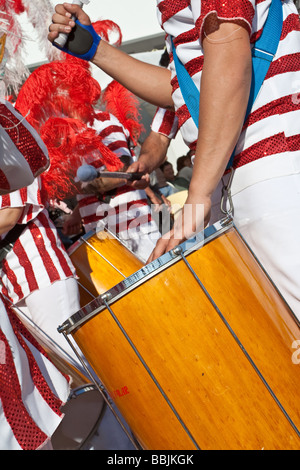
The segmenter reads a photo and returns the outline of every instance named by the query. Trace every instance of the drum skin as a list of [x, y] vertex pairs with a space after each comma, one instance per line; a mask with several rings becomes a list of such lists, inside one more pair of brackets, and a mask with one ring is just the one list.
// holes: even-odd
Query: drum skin
[[293, 343], [300, 338], [299, 324], [233, 227], [187, 256], [187, 259], [213, 300], [212, 303], [182, 259], [142, 283], [110, 304], [115, 319], [106, 308], [73, 330], [72, 335], [113, 399], [143, 449], [159, 450], [226, 449], [244, 450], [275, 449], [300, 449], [300, 439], [295, 427], [300, 428], [300, 365], [292, 362]]
[[138, 270], [143, 266], [143, 263], [114, 236], [107, 231], [103, 230], [96, 233], [92, 232], [86, 237], [69, 250], [69, 255], [73, 264], [76, 269], [76, 273], [79, 279], [80, 301], [82, 307], [95, 298]]

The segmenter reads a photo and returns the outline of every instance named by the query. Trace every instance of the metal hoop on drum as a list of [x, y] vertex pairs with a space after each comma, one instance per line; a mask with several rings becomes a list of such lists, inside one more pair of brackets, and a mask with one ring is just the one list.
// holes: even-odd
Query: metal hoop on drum
[[[244, 380], [248, 379], [253, 386], [253, 390], [261, 391], [264, 398], [263, 406], [251, 414], [251, 422], [253, 421], [254, 426], [252, 430], [258, 429], [251, 442], [256, 445], [256, 440], [259, 437], [269, 443], [274, 439], [274, 442], [277, 442], [277, 438], [271, 433], [271, 439], [268, 436], [271, 429], [274, 429], [274, 423], [279, 423], [283, 415], [287, 424], [282, 425], [285, 429], [288, 426], [300, 437], [300, 433], [293, 418], [293, 406], [291, 407], [290, 400], [286, 401], [284, 397], [282, 406], [282, 387], [268, 368], [269, 362], [260, 361], [260, 349], [255, 348], [247, 339], [248, 328], [244, 328], [245, 321], [247, 322], [258, 306], [260, 312], [268, 315], [267, 309], [274, 306], [274, 313], [281, 316], [291, 332], [285, 339], [294, 338], [299, 322], [293, 325], [288, 306], [276, 298], [276, 293], [272, 291], [272, 286], [263, 284], [260, 288], [261, 293], [267, 287], [266, 293], [264, 297], [255, 299], [244, 320], [239, 318], [240, 297], [236, 300], [235, 296], [232, 296], [237, 322], [233, 324], [238, 326], [238, 334], [236, 334], [235, 327], [232, 328], [230, 325], [235, 319], [230, 317], [230, 322], [227, 321], [217, 304], [221, 298], [223, 302], [227, 296], [227, 291], [224, 287], [228, 283], [220, 279], [223, 286], [222, 294], [215, 302], [209, 293], [210, 289], [214, 290], [215, 283], [213, 281], [213, 260], [215, 260], [216, 253], [218, 257], [225, 248], [224, 256], [220, 258], [225, 270], [228, 271], [228, 255], [233, 262], [237, 253], [240, 257], [240, 250], [249, 263], [248, 267], [243, 271], [244, 264], [238, 264], [234, 272], [241, 275], [244, 280], [244, 286], [248, 286], [249, 280], [252, 282], [253, 276], [257, 275], [256, 284], [254, 286], [258, 286], [259, 281], [264, 281], [262, 274], [252, 273], [252, 269], [255, 269], [253, 259], [248, 260], [249, 253], [233, 229], [235, 228], [232, 219], [228, 217], [212, 226], [209, 226], [193, 240], [189, 240], [177, 248], [167, 253], [148, 265], [147, 265], [100, 296], [74, 315], [60, 327], [66, 338], [69, 341], [67, 336], [72, 333], [75, 342], [79, 341], [85, 351], [87, 351], [87, 358], [90, 358], [95, 365], [95, 372], [99, 371], [99, 377], [107, 377], [103, 380], [105, 387], [108, 382], [108, 390], [113, 391], [119, 380], [118, 376], [121, 373], [122, 380], [126, 380], [126, 372], [132, 369], [130, 364], [136, 364], [137, 379], [135, 377], [128, 377], [129, 390], [133, 393], [128, 395], [127, 401], [116, 401], [127, 416], [130, 425], [132, 423], [133, 430], [143, 445], [146, 442], [146, 448], [155, 449], [155, 445], [161, 445], [160, 441], [166, 442], [167, 445], [174, 445], [175, 440], [177, 445], [191, 445], [191, 441], [196, 448], [205, 447], [206, 444], [202, 446], [202, 440], [207, 438], [202, 435], [202, 430], [195, 426], [194, 418], [190, 416], [188, 417], [181, 411], [185, 409], [185, 405], [182, 407], [181, 394], [177, 394], [175, 386], [180, 387], [179, 383], [183, 383], [184, 380], [192, 390], [194, 385], [187, 381], [186, 366], [176, 361], [180, 361], [182, 352], [186, 360], [186, 349], [182, 351], [182, 346], [174, 349], [173, 343], [171, 343], [171, 349], [165, 348], [163, 342], [158, 343], [157, 360], [159, 360], [159, 364], [154, 362], [152, 365], [155, 365], [154, 374], [149, 366], [152, 363], [152, 348], [149, 347], [149, 339], [153, 339], [153, 331], [159, 334], [162, 326], [173, 328], [172, 321], [175, 319], [174, 313], [179, 313], [181, 305], [175, 310], [173, 315], [169, 314], [171, 311], [169, 306], [164, 309], [166, 316], [162, 325], [161, 320], [152, 323], [152, 318], [156, 317], [152, 315], [152, 304], [141, 315], [131, 315], [132, 312], [127, 310], [131, 303], [131, 293], [134, 298], [140, 290], [139, 302], [144, 301], [145, 292], [149, 294], [154, 293], [159, 280], [164, 284], [167, 277], [168, 282], [174, 282], [175, 288], [177, 287], [176, 295], [178, 292], [178, 286], [182, 286], [182, 283], [176, 281], [178, 279], [178, 270], [185, 264], [199, 286], [199, 275], [197, 266], [200, 264], [200, 274], [206, 274], [206, 265], [210, 271], [204, 281], [210, 286], [206, 289], [201, 286], [204, 284], [200, 281], [201, 293], [197, 293], [196, 301], [200, 301], [204, 305], [199, 309], [203, 322], [193, 331], [193, 315], [187, 324], [189, 334], [182, 332], [184, 348], [187, 346], [190, 355], [189, 371], [199, 375], [195, 375], [195, 378], [202, 375], [199, 368], [199, 359], [193, 359], [196, 336], [199, 332], [209, 331], [211, 321], [207, 312], [213, 313], [217, 312], [217, 315], [213, 315], [214, 321], [216, 321], [222, 335], [222, 345], [226, 347], [226, 340], [230, 339], [230, 349], [237, 354], [238, 353], [243, 366], [242, 370], [246, 372], [241, 373], [241, 385], [236, 384], [236, 376], [232, 372], [234, 369], [226, 359], [219, 361], [219, 354], [217, 363], [228, 367], [228, 379], [229, 390], [231, 387], [235, 391], [237, 401], [230, 407], [231, 412], [236, 409], [235, 403], [237, 403], [237, 408], [242, 411], [242, 418], [246, 412], [243, 399], [244, 389], [241, 390]], [[132, 416], [133, 408], [126, 408], [131, 405], [130, 400], [134, 400], [134, 407], [137, 406], [137, 400], [142, 394], [153, 400], [161, 413], [165, 413], [166, 420], [163, 432], [160, 431], [161, 421], [158, 428], [141, 398], [137, 410], [141, 410], [143, 415], [148, 416], [152, 424], [149, 429], [140, 428], [144, 423], [136, 423], [132, 418], [138, 419], [139, 416]], [[119, 361], [119, 359], [125, 368], [123, 350], [126, 352], [126, 362], [129, 357], [129, 366], [123, 370], [116, 370], [113, 377], [109, 377], [110, 369], [107, 369], [105, 358], [111, 359], [109, 356], [112, 353], [112, 360]], [[113, 331], [116, 340], [112, 346], [116, 348], [116, 342], [122, 344], [122, 348], [115, 354], [112, 348], [107, 355], [98, 338], [102, 340], [111, 336]], [[204, 419], [204, 425], [210, 430], [210, 422], [201, 408], [201, 397], [189, 402], [193, 407], [197, 419]], [[97, 336], [97, 354], [95, 358], [94, 349], [90, 347], [90, 344], [85, 344], [89, 333], [98, 327], [99, 336]], [[170, 340], [177, 341], [178, 332], [181, 335], [181, 329], [187, 320], [187, 315], [182, 315], [172, 334], [175, 337], [170, 336]], [[281, 332], [275, 320], [264, 324], [270, 326], [272, 333], [277, 334], [274, 340], [280, 341], [277, 346], [281, 345]], [[289, 353], [286, 340], [280, 349], [280, 353], [283, 353], [284, 359], [279, 362], [288, 366], [287, 359], [290, 361]], [[267, 359], [270, 359], [268, 350], [265, 347], [266, 334], [263, 332], [258, 336]], [[169, 373], [169, 363], [166, 361], [169, 356], [166, 355], [170, 350], [176, 352], [170, 364], [174, 368], [174, 364], [176, 364], [175, 370]], [[201, 350], [201, 357], [206, 360], [211, 367], [215, 364], [210, 362], [211, 349], [209, 348], [207, 353]], [[256, 397], [254, 392], [249, 393], [249, 400], [256, 403]], [[149, 321], [151, 331], [142, 328], [145, 326], [145, 318]], [[180, 428], [188, 431], [188, 439], [184, 435], [177, 431]], [[209, 389], [205, 388], [203, 390], [211, 399], [214, 398]], [[185, 419], [190, 420], [187, 427], [179, 415], [185, 416]], [[159, 437], [152, 439], [155, 426]], [[194, 280], [188, 290], [193, 295]], [[270, 425], [265, 421], [267, 412], [271, 422]], [[227, 309], [227, 314], [231, 311], [225, 301], [223, 304]], [[168, 377], [173, 381], [169, 391]], [[126, 341], [134, 352], [126, 349]], [[167, 387], [168, 396], [165, 398], [164, 388]], [[237, 430], [240, 420], [232, 427]], [[285, 444], [285, 439], [281, 437], [280, 444]], [[205, 301], [202, 294], [203, 291], [209, 302]], [[290, 382], [293, 389], [297, 381]], [[198, 250], [205, 245], [210, 245], [203, 250]], [[259, 423], [254, 419], [258, 415], [260, 419]], [[138, 335], [135, 340], [136, 328], [138, 328]], [[246, 341], [247, 349], [250, 348], [250, 354], [244, 346]], [[194, 261], [196, 272], [191, 265]], [[154, 381], [155, 388], [150, 390]], [[191, 255], [191, 259], [187, 261], [187, 256]], [[247, 290], [253, 292], [253, 286]], [[210, 345], [210, 340], [203, 344]], [[130, 333], [127, 333], [126, 326], [129, 328]], [[143, 333], [143, 338], [140, 339], [140, 333]], [[290, 367], [286, 367], [291, 375]], [[187, 278], [190, 282], [191, 276], [189, 275]], [[179, 302], [179, 296], [177, 294], [176, 299]], [[190, 307], [195, 305], [190, 301]], [[160, 368], [163, 365], [163, 375]], [[224, 415], [228, 416], [225, 408]], [[279, 361], [279, 352], [276, 356]], [[178, 449], [178, 447], [165, 447]], [[270, 301], [265, 296], [270, 296]], [[157, 307], [159, 312], [160, 302]], [[167, 273], [170, 267], [170, 275]], [[138, 319], [138, 327], [135, 326]], [[139, 359], [141, 366], [138, 363], [137, 359]], [[256, 364], [259, 361], [259, 368]], [[175, 400], [175, 407], [172, 402]], [[178, 413], [175, 408], [178, 406]], [[258, 321], [256, 317], [252, 319]], [[292, 431], [288, 430], [288, 435]], [[200, 354], [196, 348], [197, 354]], [[269, 381], [271, 377], [271, 386]], [[220, 322], [217, 317], [221, 318]], [[242, 334], [240, 341], [239, 336]], [[159, 297], [156, 295], [154, 299]], [[173, 412], [173, 415], [168, 410]], [[189, 449], [190, 447], [183, 447]]]
[[130, 441], [137, 450], [142, 450], [139, 444], [135, 439], [133, 435], [127, 430], [120, 418], [114, 409], [112, 403], [108, 397], [108, 394], [105, 388], [101, 383], [97, 382], [87, 366], [70, 340], [68, 336], [64, 330], [64, 325], [58, 328], [58, 331], [63, 334], [63, 335], [78, 358], [92, 382], [101, 394], [106, 404]]
[[[82, 307], [108, 290], [115, 284], [126, 278], [143, 266], [141, 261], [128, 247], [125, 242], [109, 229], [103, 226], [99, 227], [91, 230], [80, 238], [68, 249], [68, 253], [77, 272], [78, 277], [77, 282], [81, 292], [81, 305]], [[113, 283], [112, 280], [116, 275], [117, 281]], [[105, 275], [108, 271], [109, 275]]]

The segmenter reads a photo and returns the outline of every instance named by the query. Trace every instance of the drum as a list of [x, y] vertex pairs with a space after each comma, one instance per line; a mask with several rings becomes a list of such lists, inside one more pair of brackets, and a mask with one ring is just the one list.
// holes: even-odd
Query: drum
[[109, 289], [122, 280], [125, 279], [143, 266], [143, 264], [123, 243], [107, 230], [97, 232], [94, 230], [83, 236], [69, 248], [68, 253], [74, 266], [75, 266], [79, 285], [81, 306], [85, 305], [93, 299]]
[[98, 429], [102, 419], [106, 407], [104, 400], [95, 386], [91, 384], [87, 384], [72, 390], [71, 394], [68, 401], [61, 409], [65, 416], [51, 438], [51, 442], [54, 450], [80, 450], [93, 436]]
[[60, 330], [69, 341], [77, 344], [99, 377], [143, 449], [155, 450], [300, 449], [300, 365], [292, 361], [295, 342], [300, 339], [299, 323], [234, 226], [229, 217], [207, 228], [196, 237], [150, 263], [88, 304], [62, 325]]
[[67, 352], [61, 350], [59, 345], [57, 344], [48, 336], [20, 309], [15, 309], [18, 316], [45, 351], [52, 363], [64, 374], [70, 377], [70, 385], [71, 391], [67, 402], [61, 409], [64, 415], [63, 419], [51, 437], [52, 446], [54, 450], [79, 450], [92, 438], [99, 427], [106, 408], [106, 404], [104, 399], [97, 386], [91, 382], [91, 378], [88, 379], [88, 373], [83, 373], [84, 369], [81, 370], [73, 365], [72, 361]]

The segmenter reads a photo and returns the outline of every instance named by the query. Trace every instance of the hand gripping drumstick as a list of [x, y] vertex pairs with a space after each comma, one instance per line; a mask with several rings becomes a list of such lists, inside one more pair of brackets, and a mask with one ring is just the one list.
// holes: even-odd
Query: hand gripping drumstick
[[[54, 40], [55, 46], [56, 44], [59, 48], [63, 48], [67, 42], [68, 36], [66, 33], [60, 33], [58, 37]], [[82, 8], [85, 3], [86, 5], [90, 3], [90, 0], [74, 0], [70, 3], [77, 5], [78, 5]], [[75, 21], [76, 18], [73, 15], [72, 19]]]

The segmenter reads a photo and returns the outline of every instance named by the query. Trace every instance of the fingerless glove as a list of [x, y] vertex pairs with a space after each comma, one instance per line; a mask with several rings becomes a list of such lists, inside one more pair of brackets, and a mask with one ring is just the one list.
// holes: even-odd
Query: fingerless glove
[[75, 26], [68, 36], [67, 41], [63, 49], [53, 42], [54, 46], [66, 53], [86, 61], [90, 61], [95, 55], [98, 46], [102, 38], [97, 34], [92, 25], [87, 26], [82, 24], [76, 19], [75, 21], [76, 25]]

